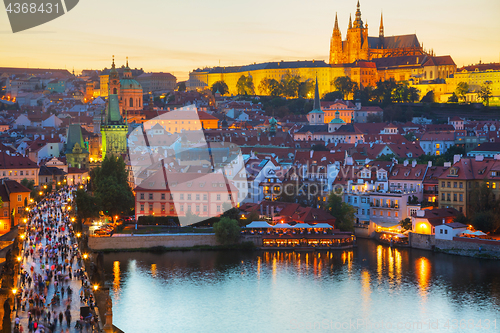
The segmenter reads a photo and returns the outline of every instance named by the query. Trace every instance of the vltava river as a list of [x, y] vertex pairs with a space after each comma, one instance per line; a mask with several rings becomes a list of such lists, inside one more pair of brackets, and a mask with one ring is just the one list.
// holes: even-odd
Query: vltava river
[[392, 249], [369, 240], [358, 240], [358, 248], [350, 251], [310, 252], [209, 252], [191, 251], [160, 254], [142, 253], [114, 253], [105, 255], [106, 284], [110, 289], [113, 301], [113, 323], [127, 333], [148, 332], [338, 332], [500, 332], [500, 262], [440, 254], [412, 249]]

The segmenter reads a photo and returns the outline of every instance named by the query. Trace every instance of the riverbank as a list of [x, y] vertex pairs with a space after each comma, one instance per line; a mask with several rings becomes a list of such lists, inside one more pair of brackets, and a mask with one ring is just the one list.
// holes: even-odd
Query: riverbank
[[109, 249], [99, 250], [100, 252], [107, 253], [135, 252], [141, 252], [162, 253], [178, 251], [182, 252], [189, 251], [250, 251], [259, 250], [255, 246], [253, 242], [245, 242], [241, 243], [228, 245], [217, 245], [213, 246], [207, 245], [201, 245], [189, 247], [167, 247], [163, 246], [147, 247], [139, 248], [117, 249]]

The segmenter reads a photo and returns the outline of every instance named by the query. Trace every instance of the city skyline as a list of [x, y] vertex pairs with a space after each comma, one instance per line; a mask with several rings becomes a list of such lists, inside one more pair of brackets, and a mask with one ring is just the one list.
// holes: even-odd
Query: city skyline
[[[235, 3], [224, 0], [208, 3], [196, 1], [170, 3], [154, 0], [140, 3], [141, 8], [134, 8], [131, 1], [127, 0], [115, 3], [87, 0], [79, 3], [76, 8], [62, 17], [38, 27], [15, 34], [11, 32], [6, 12], [0, 14], [0, 34], [5, 45], [10, 45], [0, 51], [0, 67], [64, 68], [78, 72], [84, 69], [102, 69], [111, 65], [111, 55], [115, 55], [117, 66], [125, 65], [125, 57], [129, 57], [131, 67], [142, 68], [146, 71], [172, 72], [180, 80], [187, 80], [189, 71], [207, 66], [228, 66], [282, 60], [328, 60], [328, 50], [336, 12], [343, 39], [345, 37], [350, 13], [354, 17], [356, 1], [341, 2], [316, 0], [305, 3], [294, 0], [290, 1], [276, 0], [270, 3], [259, 0], [250, 3]], [[360, 1], [363, 22], [368, 23], [370, 36], [378, 36], [381, 11], [384, 16], [385, 36], [416, 33], [419, 40], [426, 50], [432, 49], [436, 55], [451, 55], [458, 67], [479, 62], [498, 62], [500, 57], [500, 35], [495, 32], [500, 30], [500, 22], [494, 18], [500, 11], [500, 3], [489, 0], [479, 0], [473, 9], [463, 0], [455, 1], [453, 9], [447, 4], [423, 0], [417, 8], [393, 0], [369, 1]]]

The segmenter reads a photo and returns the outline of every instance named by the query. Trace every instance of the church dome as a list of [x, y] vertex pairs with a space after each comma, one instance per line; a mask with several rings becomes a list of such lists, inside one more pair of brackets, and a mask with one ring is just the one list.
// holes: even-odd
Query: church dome
[[142, 87], [140, 83], [134, 79], [125, 78], [120, 80], [121, 89], [127, 89], [142, 90]]
[[335, 124], [345, 124], [345, 123], [342, 119], [338, 118], [335, 118], [331, 120], [330, 123]]

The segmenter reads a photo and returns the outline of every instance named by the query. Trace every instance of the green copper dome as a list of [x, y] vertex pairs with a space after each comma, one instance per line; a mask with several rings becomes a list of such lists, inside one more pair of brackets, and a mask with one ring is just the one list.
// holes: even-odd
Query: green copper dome
[[131, 89], [142, 90], [142, 87], [140, 83], [134, 79], [130, 79], [126, 78], [120, 80], [121, 89]]
[[342, 119], [338, 118], [335, 118], [331, 120], [330, 123], [335, 124], [345, 124], [345, 123]]

